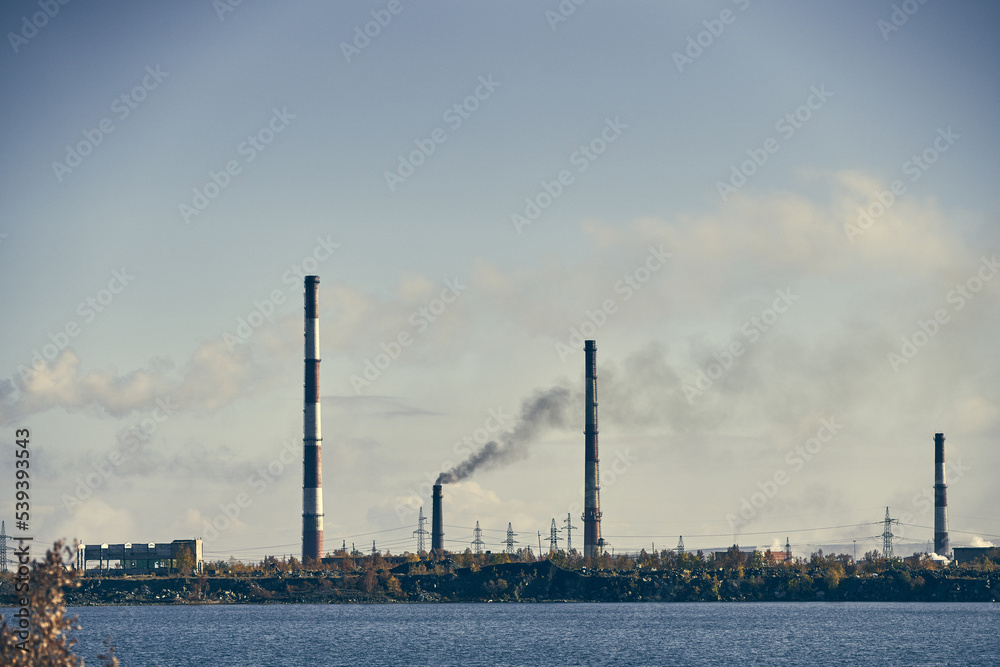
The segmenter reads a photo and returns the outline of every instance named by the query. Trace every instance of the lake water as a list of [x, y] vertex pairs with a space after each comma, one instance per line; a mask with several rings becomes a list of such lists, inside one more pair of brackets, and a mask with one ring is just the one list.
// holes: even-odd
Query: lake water
[[549, 604], [251, 605], [108, 607], [70, 608], [79, 618], [77, 653], [95, 666], [104, 636], [112, 635], [124, 667], [162, 665], [586, 665], [595, 664], [640, 665], [672, 664], [701, 665], [728, 663], [936, 665], [1000, 665], [1000, 605], [951, 603], [555, 603]]

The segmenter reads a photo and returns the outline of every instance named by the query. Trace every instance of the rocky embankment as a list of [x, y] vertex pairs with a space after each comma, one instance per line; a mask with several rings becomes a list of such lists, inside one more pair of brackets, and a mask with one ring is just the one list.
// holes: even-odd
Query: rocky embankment
[[[468, 568], [450, 568], [442, 573], [415, 573], [424, 567], [408, 564], [389, 570], [344, 574], [335, 572], [196, 577], [84, 577], [78, 587], [67, 591], [68, 606], [206, 603], [358, 603], [389, 602], [580, 601], [922, 601], [1000, 602], [1000, 577], [994, 573], [954, 576], [942, 571], [895, 571], [832, 580], [828, 577], [778, 569], [747, 570], [740, 575], [724, 572], [632, 571], [628, 572], [576, 571], [563, 569], [548, 561], [525, 564], [516, 563], [487, 566], [475, 571]], [[0, 606], [14, 605], [12, 587], [5, 581], [0, 587]]]

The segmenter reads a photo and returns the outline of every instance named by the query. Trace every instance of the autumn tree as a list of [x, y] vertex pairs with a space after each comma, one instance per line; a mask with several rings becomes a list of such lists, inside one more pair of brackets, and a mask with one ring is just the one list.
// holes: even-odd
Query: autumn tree
[[453, 558], [457, 564], [462, 567], [471, 567], [474, 563], [474, 556], [470, 548], [467, 548], [462, 554], [458, 554]]
[[365, 592], [370, 594], [374, 592], [378, 584], [378, 578], [375, 569], [368, 569], [366, 572], [364, 577], [361, 582], [362, 588]]
[[175, 565], [180, 574], [190, 574], [196, 565], [194, 557], [190, 549], [186, 546], [182, 546], [177, 552], [175, 559]]
[[398, 597], [402, 595], [402, 591], [400, 583], [397, 577], [391, 575], [386, 582], [386, 589], [388, 593], [394, 596]]
[[508, 587], [508, 582], [502, 578], [488, 581], [485, 585], [485, 589], [491, 597], [495, 597], [504, 592]]

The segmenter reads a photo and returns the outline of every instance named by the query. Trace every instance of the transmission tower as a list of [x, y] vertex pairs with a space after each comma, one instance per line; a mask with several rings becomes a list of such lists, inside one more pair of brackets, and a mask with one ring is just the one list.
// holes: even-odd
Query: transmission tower
[[425, 552], [425, 535], [429, 535], [429, 532], [425, 530], [424, 526], [426, 522], [426, 519], [423, 514], [421, 505], [419, 512], [418, 519], [418, 529], [413, 534], [417, 536], [417, 554]]
[[550, 540], [550, 553], [556, 553], [558, 550], [558, 542], [559, 538], [557, 534], [559, 530], [556, 526], [556, 521], [555, 523], [554, 517], [551, 522], [550, 533], [549, 542]]
[[685, 548], [682, 536], [679, 536], [679, 540], [676, 549], [677, 555], [681, 555], [685, 552]]
[[892, 526], [893, 523], [899, 523], [899, 521], [890, 518], [889, 509], [887, 506], [885, 518], [883, 522], [884, 527], [882, 536], [883, 540], [883, 557], [889, 559], [894, 557], [893, 552], [892, 539], [893, 541]]
[[8, 537], [5, 531], [5, 522], [0, 522], [0, 572], [7, 574], [8, 570], [7, 541]]
[[482, 539], [482, 531], [479, 525], [479, 521], [477, 521], [474, 531], [474, 540], [472, 541], [472, 545], [475, 555], [480, 555], [483, 553], [484, 543]]
[[507, 537], [504, 543], [506, 546], [505, 550], [508, 555], [512, 555], [515, 553], [514, 548], [514, 544], [518, 543], [514, 538], [517, 534], [513, 532], [512, 527], [510, 522], [508, 522]]
[[792, 558], [791, 554], [791, 550], [789, 538], [786, 535], [785, 556], [785, 560], [790, 563]]
[[571, 552], [572, 550], [571, 534], [573, 529], [578, 529], [578, 527], [572, 526], [571, 521], [571, 514], [567, 513], [567, 518], [564, 522], [566, 525], [567, 538], [566, 539], [566, 549], [567, 553]]
[[372, 556], [376, 556], [379, 552], [376, 548], [376, 544], [375, 540], [373, 540], [372, 551]]

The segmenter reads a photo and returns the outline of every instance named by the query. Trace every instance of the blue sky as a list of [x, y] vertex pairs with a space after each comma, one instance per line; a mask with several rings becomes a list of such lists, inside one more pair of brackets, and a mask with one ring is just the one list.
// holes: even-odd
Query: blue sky
[[[514, 415], [532, 391], [562, 384], [579, 391], [584, 357], [571, 332], [595, 320], [601, 392], [604, 532], [619, 550], [685, 537], [690, 548], [784, 542], [784, 531], [879, 521], [887, 504], [916, 527], [933, 522], [920, 495], [930, 483], [933, 432], [946, 432], [950, 460], [961, 461], [949, 484], [954, 544], [1000, 534], [994, 471], [998, 463], [997, 288], [989, 264], [997, 249], [997, 9], [988, 2], [701, 3], [587, 2], [555, 24], [559, 3], [398, 3], [389, 2], [240, 4], [222, 13], [213, 2], [68, 3], [46, 19], [39, 3], [20, 0], [1, 10], [5, 138], [0, 183], [0, 255], [5, 323], [0, 351], [0, 441], [12, 453], [14, 428], [31, 428], [34, 524], [39, 536], [113, 542], [199, 535], [243, 492], [253, 500], [207, 547], [214, 557], [298, 551], [301, 471], [297, 458], [259, 492], [251, 477], [301, 438], [302, 265], [321, 276], [326, 546], [376, 537], [395, 553], [409, 547], [424, 482], [458, 455], [453, 444], [485, 427], [492, 410]], [[544, 430], [526, 458], [448, 489], [450, 547], [464, 548], [475, 522], [500, 531], [509, 520], [526, 540], [582, 503], [582, 406], [573, 402], [565, 426]], [[877, 526], [798, 533], [802, 549], [867, 540]], [[367, 386], [351, 381], [403, 332], [414, 340]], [[788, 460], [831, 417], [844, 425], [802, 468]], [[731, 517], [780, 470], [791, 479], [735, 527]], [[746, 347], [706, 389], [696, 383], [734, 343]], [[460, 295], [430, 322], [419, 309], [433, 308], [448, 280]], [[411, 174], [390, 188], [386, 175], [430, 143]], [[255, 311], [270, 316], [243, 342], [230, 339]], [[905, 549], [924, 548], [931, 531], [910, 526]], [[85, 477], [118, 453], [110, 475], [89, 486]], [[123, 434], [143, 421], [156, 427], [139, 442]], [[531, 210], [526, 199], [544, 205], [530, 225], [514, 223]], [[375, 36], [344, 51], [366, 27]], [[870, 228], [859, 228], [859, 209], [872, 214]], [[188, 215], [208, 186], [204, 209]], [[0, 472], [13, 480], [13, 454]], [[67, 163], [67, 150], [89, 153]]]

